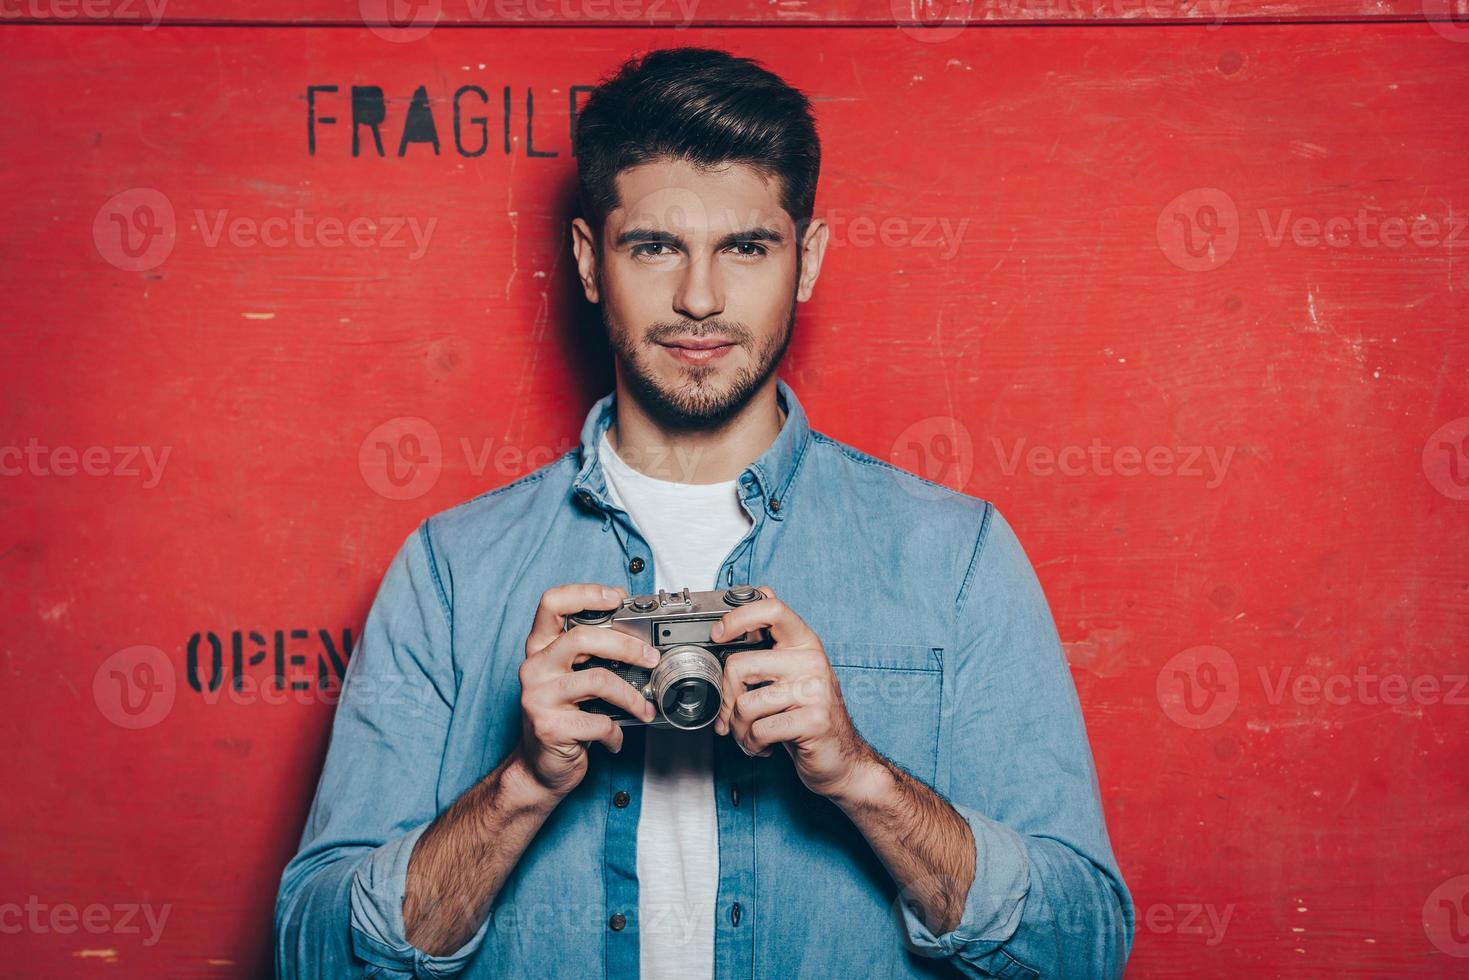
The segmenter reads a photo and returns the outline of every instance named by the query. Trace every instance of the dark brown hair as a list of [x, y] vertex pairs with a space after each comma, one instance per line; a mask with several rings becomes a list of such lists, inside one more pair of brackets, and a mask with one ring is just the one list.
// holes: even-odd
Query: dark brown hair
[[630, 59], [595, 88], [578, 115], [575, 144], [582, 214], [600, 242], [606, 215], [619, 206], [614, 177], [624, 170], [663, 158], [708, 167], [739, 162], [778, 180], [781, 205], [796, 222], [798, 243], [812, 217], [820, 163], [820, 143], [808, 98], [754, 60], [717, 49], [681, 47], [655, 50]]

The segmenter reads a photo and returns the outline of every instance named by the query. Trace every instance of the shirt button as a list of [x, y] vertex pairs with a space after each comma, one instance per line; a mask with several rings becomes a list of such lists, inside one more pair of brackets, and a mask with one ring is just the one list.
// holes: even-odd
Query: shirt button
[[739, 805], [740, 797], [737, 784], [732, 783], [730, 786], [729, 796], [732, 803], [736, 807]]
[[772, 511], [779, 511], [781, 506], [781, 502], [778, 498], [772, 497], [769, 506]]
[[619, 808], [624, 808], [630, 803], [630, 795], [624, 790], [619, 790], [614, 794], [613, 801], [614, 805]]
[[742, 911], [740, 903], [736, 902], [731, 906], [730, 913], [730, 919], [733, 926], [738, 926], [741, 920]]
[[633, 573], [639, 573], [645, 568], [645, 561], [639, 556], [634, 556], [629, 563], [629, 570]]
[[626, 921], [626, 917], [621, 913], [614, 913], [609, 920], [609, 926], [614, 931], [620, 931], [625, 927]]

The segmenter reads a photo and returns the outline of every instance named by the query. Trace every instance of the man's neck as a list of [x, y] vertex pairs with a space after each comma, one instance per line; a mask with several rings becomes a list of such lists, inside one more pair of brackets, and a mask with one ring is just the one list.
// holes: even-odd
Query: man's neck
[[630, 467], [652, 478], [688, 484], [718, 483], [733, 480], [775, 441], [787, 415], [778, 405], [776, 380], [773, 374], [737, 415], [716, 430], [670, 432], [659, 425], [618, 381], [616, 397], [617, 412], [605, 435], [614, 450]]

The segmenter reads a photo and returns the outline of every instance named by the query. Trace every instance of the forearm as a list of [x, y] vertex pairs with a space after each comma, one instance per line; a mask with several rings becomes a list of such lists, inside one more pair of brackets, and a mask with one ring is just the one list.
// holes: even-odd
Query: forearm
[[946, 933], [957, 925], [963, 912], [966, 896], [977, 872], [975, 840], [967, 823], [945, 800], [874, 751], [869, 751], [867, 758], [855, 768], [846, 785], [831, 798], [857, 826], [901, 890], [902, 899], [934, 934]]
[[408, 864], [402, 913], [408, 942], [431, 955], [448, 955], [474, 935], [502, 885], [561, 797], [542, 786], [529, 771], [517, 746], [496, 769], [468, 791], [435, 820], [417, 841]]
[[[1008, 975], [1008, 964], [1019, 964], [1044, 974], [1083, 978], [1118, 977], [1131, 940], [1130, 908], [1104, 873], [1063, 843], [1054, 840], [1026, 838], [968, 807], [956, 807], [873, 751], [832, 800], [854, 821], [899, 887], [904, 906], [923, 928], [913, 937], [934, 955], [953, 955], [960, 970], [970, 976]], [[964, 922], [963, 939], [953, 931]], [[977, 875], [982, 877], [982, 887], [974, 890]]]

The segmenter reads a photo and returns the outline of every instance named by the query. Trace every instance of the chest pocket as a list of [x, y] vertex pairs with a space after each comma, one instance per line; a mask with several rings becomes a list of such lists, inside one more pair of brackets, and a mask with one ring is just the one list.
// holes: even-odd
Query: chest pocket
[[941, 734], [943, 672], [942, 649], [936, 645], [838, 641], [824, 641], [824, 646], [841, 689], [847, 711], [859, 733], [878, 752], [931, 787], [935, 786]]

